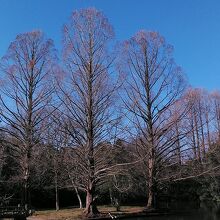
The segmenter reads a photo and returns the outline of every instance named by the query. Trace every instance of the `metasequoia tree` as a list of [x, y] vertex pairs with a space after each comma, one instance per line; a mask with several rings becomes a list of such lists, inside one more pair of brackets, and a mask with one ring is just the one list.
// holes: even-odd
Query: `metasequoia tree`
[[82, 209], [83, 207], [82, 199], [81, 198], [80, 191], [82, 192], [86, 192], [84, 185], [83, 177], [84, 177], [81, 173], [80, 174], [81, 170], [78, 164], [80, 161], [77, 155], [78, 155], [78, 150], [76, 154], [74, 148], [65, 148], [64, 160], [65, 162], [65, 171], [68, 178], [65, 185], [69, 188], [69, 186], [74, 189], [79, 203], [79, 208]]
[[114, 34], [111, 26], [103, 14], [95, 9], [85, 9], [73, 12], [69, 21], [64, 27], [63, 40], [64, 63], [66, 67], [67, 77], [64, 81], [64, 86], [60, 85], [59, 88], [61, 91], [59, 96], [62, 101], [63, 114], [64, 118], [62, 121], [66, 131], [71, 137], [71, 146], [74, 148], [78, 158], [77, 169], [78, 175], [81, 175], [83, 180], [80, 184], [80, 188], [86, 191], [86, 203], [85, 214], [90, 217], [98, 212], [95, 201], [97, 197], [96, 188], [103, 183], [103, 179], [109, 170], [107, 157], [111, 150], [110, 144], [112, 127], [117, 123], [112, 107], [116, 86], [114, 78], [110, 76], [110, 71], [112, 60], [108, 52], [108, 45]]
[[206, 91], [204, 94], [203, 98], [204, 100], [204, 106], [205, 122], [206, 131], [207, 143], [207, 147], [210, 148], [212, 144], [211, 135], [211, 124], [213, 120], [213, 115], [212, 117], [213, 113], [211, 112], [213, 112], [212, 108], [211, 95]]
[[189, 129], [186, 129], [184, 125], [184, 120], [186, 115], [187, 105], [185, 102], [184, 98], [180, 99], [172, 106], [172, 114], [170, 118], [170, 122], [172, 125], [170, 128], [170, 135], [169, 133], [170, 138], [174, 137], [176, 138], [173, 142], [173, 149], [174, 161], [175, 162], [180, 166], [181, 166], [183, 161], [184, 161], [185, 155], [187, 148], [182, 149], [184, 148], [182, 147], [186, 145], [185, 140], [185, 136], [188, 132]]
[[198, 115], [199, 117], [198, 111], [198, 107], [197, 103], [198, 99], [197, 93], [195, 90], [191, 89], [189, 89], [186, 94], [186, 99], [189, 105], [188, 119], [188, 123], [190, 130], [190, 131], [187, 136], [188, 136], [188, 143], [193, 150], [193, 158], [196, 159], [201, 162], [201, 148], [200, 141], [199, 128], [199, 124]]
[[63, 176], [63, 147], [65, 147], [65, 141], [66, 141], [63, 135], [63, 133], [59, 126], [59, 123], [56, 123], [56, 119], [60, 117], [60, 113], [54, 109], [49, 110], [46, 111], [51, 112], [51, 115], [45, 119], [43, 123], [47, 125], [45, 131], [44, 129], [43, 138], [43, 142], [46, 148], [44, 153], [50, 162], [51, 166], [45, 168], [53, 174], [53, 175], [51, 179], [51, 185], [54, 189], [55, 193], [55, 204], [56, 210], [57, 212], [60, 208], [59, 203], [59, 188], [64, 186], [65, 185], [60, 183], [64, 182], [62, 180]]
[[29, 202], [29, 192], [31, 171], [33, 168], [32, 159], [32, 155], [39, 142], [43, 128], [42, 122], [50, 113], [45, 113], [48, 106], [52, 98], [53, 89], [52, 82], [53, 74], [54, 50], [53, 43], [50, 39], [45, 39], [41, 31], [34, 31], [18, 35], [15, 40], [10, 45], [6, 54], [2, 60], [1, 65], [4, 75], [2, 94], [0, 98], [1, 111], [0, 113], [3, 123], [1, 130], [9, 137], [8, 140], [13, 147], [16, 153], [16, 159], [19, 165], [17, 169], [19, 180], [23, 189], [23, 202], [26, 206]]
[[213, 115], [211, 109], [211, 104], [210, 97], [207, 92], [201, 89], [195, 89], [189, 88], [185, 94], [185, 98], [188, 103], [189, 109], [187, 116], [187, 118], [185, 121], [188, 126], [191, 127], [191, 131], [188, 134], [188, 142], [192, 149], [193, 149], [194, 159], [198, 159], [200, 162], [205, 158], [206, 154], [206, 150], [210, 147], [211, 143], [211, 141], [210, 132], [214, 129], [211, 129], [211, 124], [213, 120]]
[[212, 99], [212, 103], [214, 118], [214, 125], [217, 135], [216, 140], [219, 141], [220, 139], [220, 92], [218, 91], [216, 91], [211, 94]]
[[80, 172], [82, 171], [77, 172], [78, 168], [78, 164], [80, 161], [77, 155], [74, 151], [74, 148], [69, 147], [69, 143], [71, 143], [71, 137], [66, 129], [66, 125], [67, 127], [69, 123], [64, 121], [70, 119], [63, 117], [63, 113], [58, 110], [54, 110], [50, 117], [46, 118], [48, 119], [43, 123], [46, 123], [50, 126], [48, 126], [44, 136], [45, 141], [44, 142], [47, 146], [47, 156], [51, 162], [51, 170], [53, 174], [52, 182], [55, 190], [56, 204], [56, 210], [59, 210], [59, 188], [71, 188], [75, 190], [79, 203], [79, 207], [81, 208], [83, 207], [81, 197], [79, 191], [84, 191], [84, 188], [81, 188], [79, 179], [83, 176]]
[[[181, 117], [184, 112], [182, 109], [178, 117], [171, 118], [173, 112], [172, 107], [180, 97], [184, 89], [185, 85], [180, 68], [176, 66], [172, 58], [172, 47], [165, 42], [164, 38], [155, 32], [140, 31], [133, 37], [122, 44], [122, 54], [123, 62], [121, 71], [125, 72], [127, 76], [125, 87], [126, 97], [123, 98], [125, 107], [128, 111], [128, 118], [133, 124], [136, 129], [137, 139], [137, 152], [139, 153], [141, 161], [145, 164], [146, 182], [148, 190], [148, 195], [147, 208], [152, 208], [154, 204], [154, 198], [155, 188], [159, 180], [160, 172], [162, 169], [164, 164], [167, 164], [175, 151], [174, 144], [179, 141], [183, 134], [172, 132], [171, 131]], [[134, 128], [132, 132], [136, 132]]]

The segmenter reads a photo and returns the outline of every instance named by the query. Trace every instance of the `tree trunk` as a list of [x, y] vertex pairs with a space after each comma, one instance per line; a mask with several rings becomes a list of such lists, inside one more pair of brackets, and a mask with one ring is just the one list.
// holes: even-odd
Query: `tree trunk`
[[209, 115], [207, 110], [206, 113], [206, 125], [207, 131], [208, 143], [208, 147], [212, 146], [211, 145], [210, 131], [209, 128]]
[[198, 123], [195, 111], [194, 113], [194, 117], [195, 127], [196, 143], [198, 151], [196, 152], [198, 152], [197, 157], [198, 161], [201, 162], [201, 156], [200, 141], [199, 132], [198, 127]]
[[83, 208], [82, 203], [82, 201], [79, 193], [77, 187], [74, 187], [76, 193], [79, 203], [79, 208], [82, 209]]
[[28, 190], [29, 191], [28, 187], [30, 186], [28, 186], [29, 182], [29, 170], [28, 159], [28, 155], [25, 155], [24, 164], [25, 162], [24, 169], [24, 181], [23, 185], [24, 183], [23, 187], [24, 191], [23, 198], [24, 201], [23, 202], [24, 205], [26, 210], [28, 210], [29, 200], [29, 194]]
[[219, 103], [218, 105], [216, 101], [215, 103], [215, 107], [216, 117], [217, 122], [218, 136], [219, 140], [220, 138], [220, 122], [219, 109]]
[[55, 171], [55, 195], [56, 199], [55, 204], [56, 202], [55, 206], [56, 204], [56, 211], [60, 210], [59, 209], [59, 196], [58, 181], [58, 177], [56, 169]]
[[154, 137], [153, 122], [152, 103], [151, 95], [150, 90], [150, 83], [149, 74], [147, 56], [146, 51], [145, 49], [146, 64], [145, 81], [145, 87], [147, 103], [146, 109], [148, 121], [147, 124], [149, 136], [149, 140], [150, 148], [148, 162], [148, 179], [149, 177], [148, 184], [148, 194], [147, 209], [149, 209], [153, 208], [153, 201], [154, 195], [153, 188], [154, 172], [153, 174], [154, 166], [154, 142]]
[[27, 180], [25, 180], [24, 185], [24, 199], [23, 203], [24, 203], [25, 210], [28, 210], [28, 185]]
[[89, 41], [90, 47], [90, 59], [89, 63], [88, 80], [87, 84], [88, 94], [88, 105], [86, 110], [88, 111], [87, 119], [87, 123], [88, 129], [87, 134], [88, 156], [88, 172], [89, 170], [88, 176], [89, 180], [88, 181], [87, 191], [86, 200], [86, 204], [85, 215], [88, 217], [92, 217], [99, 213], [99, 212], [95, 203], [95, 171], [94, 150], [94, 117], [93, 106], [94, 100], [93, 95], [94, 97], [93, 88], [93, 57], [92, 53], [93, 41], [92, 37], [90, 37], [90, 43]]
[[153, 184], [154, 184], [153, 181], [154, 176], [153, 175], [153, 149], [151, 149], [151, 152], [150, 157], [148, 163], [149, 169], [148, 174], [149, 178], [148, 183], [148, 196], [147, 205], [147, 209], [151, 209], [154, 208], [154, 200], [153, 202], [154, 197]]
[[110, 187], [109, 190], [109, 194], [112, 207], [114, 204], [113, 200], [112, 191]]
[[84, 212], [87, 218], [88, 217], [93, 217], [98, 214], [99, 214], [99, 212], [95, 203], [94, 190], [95, 190], [94, 185], [93, 187], [91, 183], [90, 188], [91, 189], [88, 189], [86, 193], [87, 193], [86, 196], [86, 207], [84, 211]]
[[153, 207], [153, 200], [154, 196], [153, 189], [153, 183], [152, 185], [151, 180], [148, 184], [148, 189], [149, 187], [148, 192], [147, 207], [147, 209], [152, 209]]
[[178, 123], [176, 122], [175, 126], [176, 130], [177, 142], [177, 154], [178, 164], [181, 165], [182, 164], [181, 161], [181, 151], [180, 138], [179, 139], [180, 135], [179, 134]]
[[83, 207], [81, 198], [77, 187], [75, 183], [74, 182], [74, 181], [69, 172], [68, 170], [68, 175], [71, 181], [72, 185], [73, 186], [77, 196], [79, 203], [79, 208], [82, 209]]
[[201, 103], [199, 101], [199, 116], [201, 131], [202, 145], [203, 158], [205, 158], [206, 153], [205, 148], [205, 142], [204, 131], [204, 127], [202, 117]]
[[56, 184], [55, 188], [56, 200], [56, 211], [59, 211], [59, 196], [58, 187]]
[[197, 151], [196, 147], [195, 134], [195, 130], [193, 118], [191, 120], [191, 126], [192, 132], [191, 130], [192, 136], [192, 145], [194, 146], [192, 146], [194, 154], [194, 159], [197, 159]]

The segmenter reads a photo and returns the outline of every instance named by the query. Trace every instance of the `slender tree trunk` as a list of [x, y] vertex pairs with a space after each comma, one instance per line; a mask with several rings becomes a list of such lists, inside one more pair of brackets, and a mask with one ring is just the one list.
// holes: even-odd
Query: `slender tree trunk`
[[56, 211], [58, 211], [60, 207], [59, 206], [59, 194], [58, 183], [58, 179], [57, 166], [56, 162], [57, 162], [55, 157], [54, 162], [54, 168], [55, 174], [54, 178], [55, 188], [55, 203]]
[[208, 147], [212, 146], [211, 145], [210, 131], [209, 128], [209, 120], [208, 111], [206, 111], [206, 127], [207, 131], [208, 143]]
[[203, 126], [202, 125], [201, 130], [202, 144], [203, 158], [204, 158], [206, 154], [205, 147], [205, 143], [204, 130]]
[[72, 185], [73, 186], [77, 196], [79, 203], [79, 208], [82, 209], [83, 207], [81, 197], [79, 193], [78, 189], [75, 183], [74, 182], [74, 181], [69, 172], [68, 170], [68, 175], [71, 181]]
[[219, 106], [215, 101], [215, 105], [216, 117], [217, 123], [218, 135], [219, 141], [220, 139], [220, 121], [219, 110]]
[[153, 207], [154, 202], [153, 201], [154, 196], [153, 185], [153, 159], [151, 159], [153, 158], [149, 159], [149, 166], [148, 177], [149, 175], [148, 179], [149, 177], [148, 184], [148, 196], [147, 205], [147, 209], [152, 209]]
[[[150, 149], [148, 163], [148, 196], [147, 205], [147, 209], [151, 209], [154, 208], [154, 203], [155, 205], [154, 198], [154, 177], [155, 179], [154, 172], [154, 156], [155, 158], [154, 151], [154, 144], [153, 131], [152, 120], [149, 124], [150, 134]], [[151, 120], [151, 115], [150, 118]]]
[[201, 134], [202, 142], [202, 146], [203, 158], [204, 158], [206, 153], [205, 150], [205, 144], [204, 129], [202, 117], [201, 104], [200, 102], [199, 105], [199, 117], [201, 129]]
[[76, 193], [79, 203], [79, 208], [82, 209], [83, 207], [81, 198], [77, 187], [74, 187]]
[[28, 190], [29, 185], [28, 187], [29, 181], [29, 167], [28, 162], [29, 158], [28, 160], [28, 156], [26, 153], [24, 160], [24, 184], [23, 189], [24, 187], [24, 192], [22, 193], [24, 193], [23, 197], [24, 201], [23, 202], [26, 210], [28, 210], [29, 200], [29, 191], [28, 193], [29, 189]]
[[147, 103], [146, 109], [147, 113], [148, 122], [146, 127], [148, 127], [150, 151], [149, 150], [148, 169], [148, 179], [149, 177], [148, 184], [148, 192], [147, 209], [149, 209], [153, 208], [154, 203], [153, 202], [154, 196], [154, 192], [153, 188], [154, 184], [154, 147], [154, 134], [153, 125], [152, 106], [152, 102], [150, 88], [149, 74], [148, 65], [148, 61], [147, 57], [146, 48], [145, 49], [145, 55], [146, 61], [145, 66], [146, 64], [145, 81], [145, 88]]
[[24, 182], [24, 204], [25, 210], [28, 210], [28, 182], [26, 179]]
[[198, 123], [195, 111], [194, 113], [194, 117], [195, 125], [196, 139], [196, 143], [198, 151], [197, 150], [198, 154], [197, 156], [199, 157], [197, 158], [201, 163], [201, 154], [200, 145], [199, 132], [198, 127]]
[[87, 145], [88, 143], [88, 171], [89, 171], [87, 191], [86, 200], [86, 207], [85, 212], [86, 216], [94, 216], [99, 213], [99, 212], [95, 203], [95, 171], [94, 150], [94, 127], [93, 123], [94, 119], [93, 104], [94, 100], [93, 99], [93, 70], [93, 57], [92, 53], [93, 49], [92, 50], [93, 44], [93, 40], [91, 36], [90, 37], [90, 58], [89, 65], [88, 80], [87, 84], [88, 92], [88, 108], [87, 106], [88, 113], [87, 119], [88, 127], [88, 131], [87, 136], [88, 140]]
[[60, 207], [59, 206], [59, 191], [58, 186], [56, 181], [55, 186], [55, 195], [56, 199], [55, 203], [56, 207], [56, 211], [59, 211]]
[[113, 200], [112, 191], [110, 187], [109, 189], [109, 193], [111, 204], [112, 206], [113, 204]]
[[177, 150], [178, 164], [181, 165], [181, 149], [180, 142], [179, 133], [178, 124], [177, 121], [175, 125], [176, 129], [177, 141]]
[[[27, 108], [28, 106], [27, 113], [27, 124], [25, 128], [26, 137], [25, 144], [25, 149], [24, 168], [24, 174], [25, 184], [24, 182], [25, 188], [25, 196], [24, 194], [25, 206], [26, 210], [28, 209], [29, 203], [29, 188], [28, 190], [29, 181], [30, 169], [29, 165], [31, 157], [31, 152], [33, 144], [33, 124], [32, 126], [33, 121], [32, 117], [33, 111], [33, 95], [34, 79], [33, 75], [34, 71], [34, 67], [31, 67], [30, 74], [30, 80], [28, 86], [28, 101]], [[32, 56], [32, 60], [36, 59], [35, 58], [35, 54], [33, 51]]]
[[94, 168], [93, 148], [88, 148], [90, 149], [89, 158], [89, 162], [88, 160], [89, 166], [88, 187], [86, 193], [86, 207], [84, 212], [87, 217], [92, 217], [99, 213], [99, 212], [96, 205], [95, 196], [95, 191]]
[[196, 146], [195, 135], [195, 131], [193, 119], [191, 121], [192, 137], [192, 145], [194, 146], [192, 146], [194, 154], [194, 158], [197, 159], [197, 151]]
[[154, 161], [155, 157], [154, 142], [154, 138], [152, 118], [151, 111], [151, 104], [148, 108], [149, 128], [149, 135], [150, 139], [149, 141], [150, 147], [149, 151], [148, 168], [148, 196], [147, 205], [147, 209], [152, 209], [154, 205], [154, 200], [153, 202], [154, 196], [154, 177], [155, 179], [154, 172]]

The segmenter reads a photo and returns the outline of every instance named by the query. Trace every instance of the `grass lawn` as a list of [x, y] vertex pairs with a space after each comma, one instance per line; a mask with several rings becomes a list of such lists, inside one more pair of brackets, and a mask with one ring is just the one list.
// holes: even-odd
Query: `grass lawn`
[[[30, 220], [79, 220], [83, 219], [83, 210], [77, 209], [78, 208], [75, 208], [71, 209], [62, 209], [59, 211], [52, 210], [36, 211], [33, 216], [28, 217], [27, 219]], [[143, 209], [143, 207], [137, 206], [122, 206], [120, 212], [116, 212], [116, 210], [114, 207], [108, 206], [99, 206], [98, 208], [101, 213], [106, 213], [106, 214], [110, 212], [113, 214], [133, 213], [137, 213], [142, 211]]]

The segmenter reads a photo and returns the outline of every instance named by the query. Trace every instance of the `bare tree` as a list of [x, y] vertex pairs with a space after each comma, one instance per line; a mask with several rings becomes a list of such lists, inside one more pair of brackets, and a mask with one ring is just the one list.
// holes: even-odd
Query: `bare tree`
[[103, 14], [95, 9], [90, 8], [73, 12], [69, 22], [64, 27], [63, 46], [64, 56], [64, 60], [67, 70], [67, 77], [64, 81], [64, 85], [59, 87], [64, 117], [65, 130], [71, 137], [71, 145], [74, 149], [78, 157], [78, 169], [76, 169], [83, 178], [80, 187], [86, 191], [86, 202], [85, 215], [90, 216], [99, 213], [96, 206], [97, 188], [102, 182], [108, 170], [108, 160], [105, 160], [111, 151], [111, 129], [117, 122], [113, 108], [113, 103], [116, 86], [116, 76], [112, 77], [110, 73], [111, 69], [112, 59], [108, 52], [108, 46], [114, 34], [111, 26]]
[[[152, 208], [154, 204], [154, 196], [155, 188], [157, 185], [159, 174], [163, 167], [164, 163], [169, 162], [174, 150], [173, 147], [176, 142], [179, 141], [182, 135], [178, 132], [178, 139], [175, 132], [171, 132], [171, 128], [180, 120], [181, 114], [174, 120], [170, 120], [173, 112], [172, 107], [180, 97], [185, 87], [184, 79], [180, 68], [175, 65], [171, 55], [172, 47], [165, 42], [164, 38], [155, 32], [140, 31], [133, 37], [122, 44], [122, 53], [123, 63], [121, 66], [121, 71], [125, 72], [127, 76], [127, 83], [125, 84], [126, 98], [123, 98], [125, 107], [128, 111], [128, 118], [133, 124], [136, 129], [132, 129], [138, 136], [137, 147], [137, 151], [142, 159], [145, 163], [146, 181], [148, 192], [147, 208]], [[180, 111], [184, 113], [184, 109]]]
[[[51, 163], [51, 167], [46, 167], [46, 169], [50, 169], [53, 175], [52, 180], [52, 184], [50, 185], [54, 188], [55, 194], [55, 204], [56, 210], [57, 212], [60, 208], [59, 201], [59, 189], [61, 186], [62, 179], [63, 177], [62, 173], [63, 169], [63, 155], [62, 150], [65, 144], [65, 139], [64, 139], [62, 130], [59, 127], [59, 123], [56, 123], [56, 118], [59, 118], [60, 114], [55, 110], [52, 108], [51, 110], [47, 110], [48, 112], [52, 112], [52, 113], [49, 117], [45, 118], [44, 122], [43, 123], [47, 124], [46, 129], [47, 130], [44, 130], [43, 142], [45, 146], [45, 153], [48, 159]], [[62, 184], [63, 188], [64, 184]]]
[[212, 104], [214, 116], [214, 124], [215, 130], [217, 134], [216, 141], [220, 140], [220, 92], [216, 91], [211, 94], [212, 100]]
[[188, 102], [189, 107], [189, 111], [187, 115], [187, 121], [190, 128], [190, 131], [187, 136], [188, 136], [188, 143], [193, 150], [193, 158], [201, 162], [201, 151], [199, 129], [199, 125], [198, 116], [199, 116], [198, 112], [198, 108], [197, 101], [198, 99], [196, 91], [192, 89], [190, 89], [186, 92], [185, 97], [187, 104]]
[[188, 133], [189, 143], [193, 149], [194, 153], [194, 158], [199, 160], [201, 163], [204, 158], [205, 158], [206, 154], [206, 152], [211, 145], [211, 141], [210, 132], [214, 129], [211, 129], [211, 124], [213, 121], [213, 112], [211, 109], [211, 104], [210, 95], [204, 90], [196, 88], [197, 89], [189, 88], [185, 94], [185, 98], [188, 103], [189, 107], [189, 111], [187, 117], [186, 123], [191, 127], [191, 132]]
[[66, 185], [68, 188], [69, 184], [75, 191], [77, 198], [79, 202], [79, 208], [82, 209], [83, 207], [82, 200], [80, 195], [80, 191], [82, 192], [86, 192], [85, 188], [81, 185], [85, 185], [83, 183], [83, 176], [82, 174], [80, 175], [81, 170], [78, 165], [79, 162], [81, 162], [78, 157], [77, 154], [73, 148], [65, 148], [65, 170], [67, 174], [68, 178], [68, 181], [66, 181]]
[[211, 95], [207, 92], [205, 92], [204, 97], [204, 106], [205, 122], [206, 129], [207, 133], [206, 131], [207, 143], [207, 147], [210, 148], [212, 144], [211, 135], [211, 124], [213, 120], [212, 108]]
[[11, 43], [6, 54], [1, 61], [1, 67], [4, 73], [3, 87], [2, 91], [3, 95], [0, 97], [1, 109], [0, 113], [3, 123], [1, 130], [11, 137], [9, 140], [16, 151], [17, 158], [19, 166], [17, 171], [23, 188], [23, 201], [26, 206], [29, 202], [30, 173], [33, 166], [31, 161], [33, 152], [39, 142], [43, 128], [41, 123], [49, 113], [45, 114], [45, 110], [52, 98], [53, 88], [52, 77], [53, 79], [53, 63], [55, 59], [53, 43], [52, 41], [44, 38], [43, 33], [39, 31], [27, 32], [16, 37], [15, 41]]

